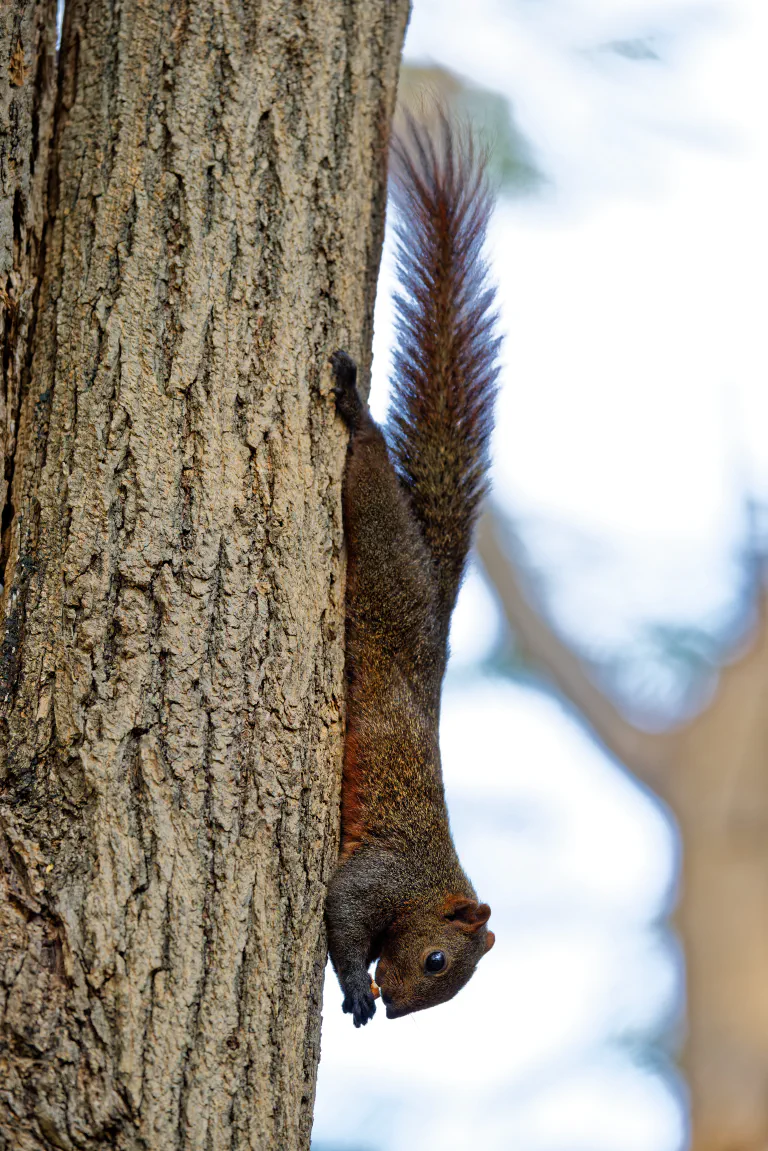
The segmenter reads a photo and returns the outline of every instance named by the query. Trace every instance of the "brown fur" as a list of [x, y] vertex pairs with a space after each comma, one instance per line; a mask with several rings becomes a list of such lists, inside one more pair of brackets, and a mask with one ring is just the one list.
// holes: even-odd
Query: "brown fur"
[[[328, 893], [327, 918], [331, 956], [345, 994], [344, 1005], [359, 1026], [374, 1013], [367, 966], [379, 957], [376, 977], [390, 1018], [450, 999], [466, 982], [494, 938], [485, 926], [491, 909], [480, 903], [459, 863], [449, 830], [438, 744], [440, 693], [446, 662], [449, 625], [485, 480], [498, 342], [493, 334], [492, 299], [480, 253], [490, 206], [481, 165], [469, 141], [463, 145], [445, 117], [437, 141], [413, 123], [395, 147], [400, 250], [399, 345], [390, 433], [396, 468], [383, 437], [357, 394], [355, 365], [344, 352], [334, 354], [337, 406], [351, 431], [344, 489], [344, 514], [348, 556], [347, 609], [348, 727], [343, 786], [341, 861]], [[425, 970], [425, 957], [439, 950], [448, 960], [444, 970], [434, 975]]]

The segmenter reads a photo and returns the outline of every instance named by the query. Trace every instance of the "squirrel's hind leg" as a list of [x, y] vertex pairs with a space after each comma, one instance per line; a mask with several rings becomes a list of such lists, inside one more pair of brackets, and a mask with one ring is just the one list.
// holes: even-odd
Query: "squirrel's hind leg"
[[333, 391], [336, 401], [337, 410], [350, 430], [354, 432], [359, 428], [365, 414], [365, 409], [357, 388], [357, 366], [354, 360], [344, 351], [340, 349], [334, 352], [329, 360], [334, 372], [335, 384]]
[[437, 682], [442, 674], [439, 657], [435, 659], [437, 619], [434, 582], [428, 551], [400, 483], [382, 433], [359, 396], [356, 384], [357, 367], [346, 353], [338, 351], [331, 358], [336, 380], [335, 392], [337, 409], [352, 432], [346, 468], [344, 487], [344, 517], [349, 559], [347, 581], [347, 612], [353, 623], [350, 636], [352, 662], [361, 657], [375, 663], [376, 654], [387, 656], [409, 677], [419, 668], [419, 680], [426, 685], [425, 672], [434, 668]]

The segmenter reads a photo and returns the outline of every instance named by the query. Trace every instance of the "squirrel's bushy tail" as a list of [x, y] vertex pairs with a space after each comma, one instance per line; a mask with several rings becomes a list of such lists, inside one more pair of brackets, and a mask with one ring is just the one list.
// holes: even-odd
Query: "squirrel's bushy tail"
[[440, 615], [446, 632], [464, 569], [478, 507], [486, 485], [489, 440], [496, 387], [498, 347], [494, 294], [481, 251], [493, 202], [486, 182], [484, 158], [478, 152], [469, 133], [459, 130], [442, 110], [437, 131], [429, 130], [408, 116], [405, 130], [396, 136], [392, 148], [399, 290], [395, 298], [397, 333], [392, 404], [387, 428], [397, 467], [432, 557], [439, 598]]

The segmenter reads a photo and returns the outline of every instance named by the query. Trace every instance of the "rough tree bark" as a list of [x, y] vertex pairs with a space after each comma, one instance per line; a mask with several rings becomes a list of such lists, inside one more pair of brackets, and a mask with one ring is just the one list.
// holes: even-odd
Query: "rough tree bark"
[[[301, 1148], [308, 1144], [317, 1057], [325, 945], [322, 918], [325, 883], [335, 860], [342, 728], [343, 657], [340, 483], [346, 441], [328, 396], [327, 354], [341, 344], [367, 364], [385, 199], [386, 146], [408, 0], [282, 0], [68, 0], [61, 49], [42, 282], [18, 355], [23, 362], [18, 442], [9, 436], [13, 473], [4, 558], [0, 684], [0, 853], [0, 1146], [27, 1151], [42, 1148]], [[47, 88], [32, 67], [28, 103], [42, 105]], [[38, 29], [37, 7], [14, 0], [26, 27]], [[32, 263], [42, 218], [34, 197]]]
[[27, 357], [41, 269], [42, 238], [45, 219], [49, 147], [53, 117], [55, 76], [56, 0], [7, 0], [0, 11], [0, 342], [0, 588], [9, 535], [10, 484], [12, 476], [18, 421], [22, 378], [27, 368]]
[[597, 687], [584, 663], [525, 596], [524, 578], [500, 540], [501, 533], [492, 515], [482, 521], [478, 544], [482, 561], [509, 623], [527, 656], [575, 707], [604, 747], [667, 802], [677, 820], [683, 846], [679, 902], [674, 919], [686, 954], [686, 1035], [681, 1063], [690, 1087], [691, 1151], [768, 1151], [768, 791], [768, 596], [762, 592], [761, 610], [748, 650], [721, 670], [718, 689], [708, 706], [695, 718], [671, 731], [655, 734], [634, 727]]

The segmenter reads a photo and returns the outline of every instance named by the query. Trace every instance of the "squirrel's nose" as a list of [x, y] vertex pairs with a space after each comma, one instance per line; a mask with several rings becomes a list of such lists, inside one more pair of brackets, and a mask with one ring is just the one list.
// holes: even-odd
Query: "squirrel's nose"
[[381, 996], [382, 1003], [387, 1007], [392, 1006], [393, 1002], [392, 997], [388, 994], [382, 991]]

